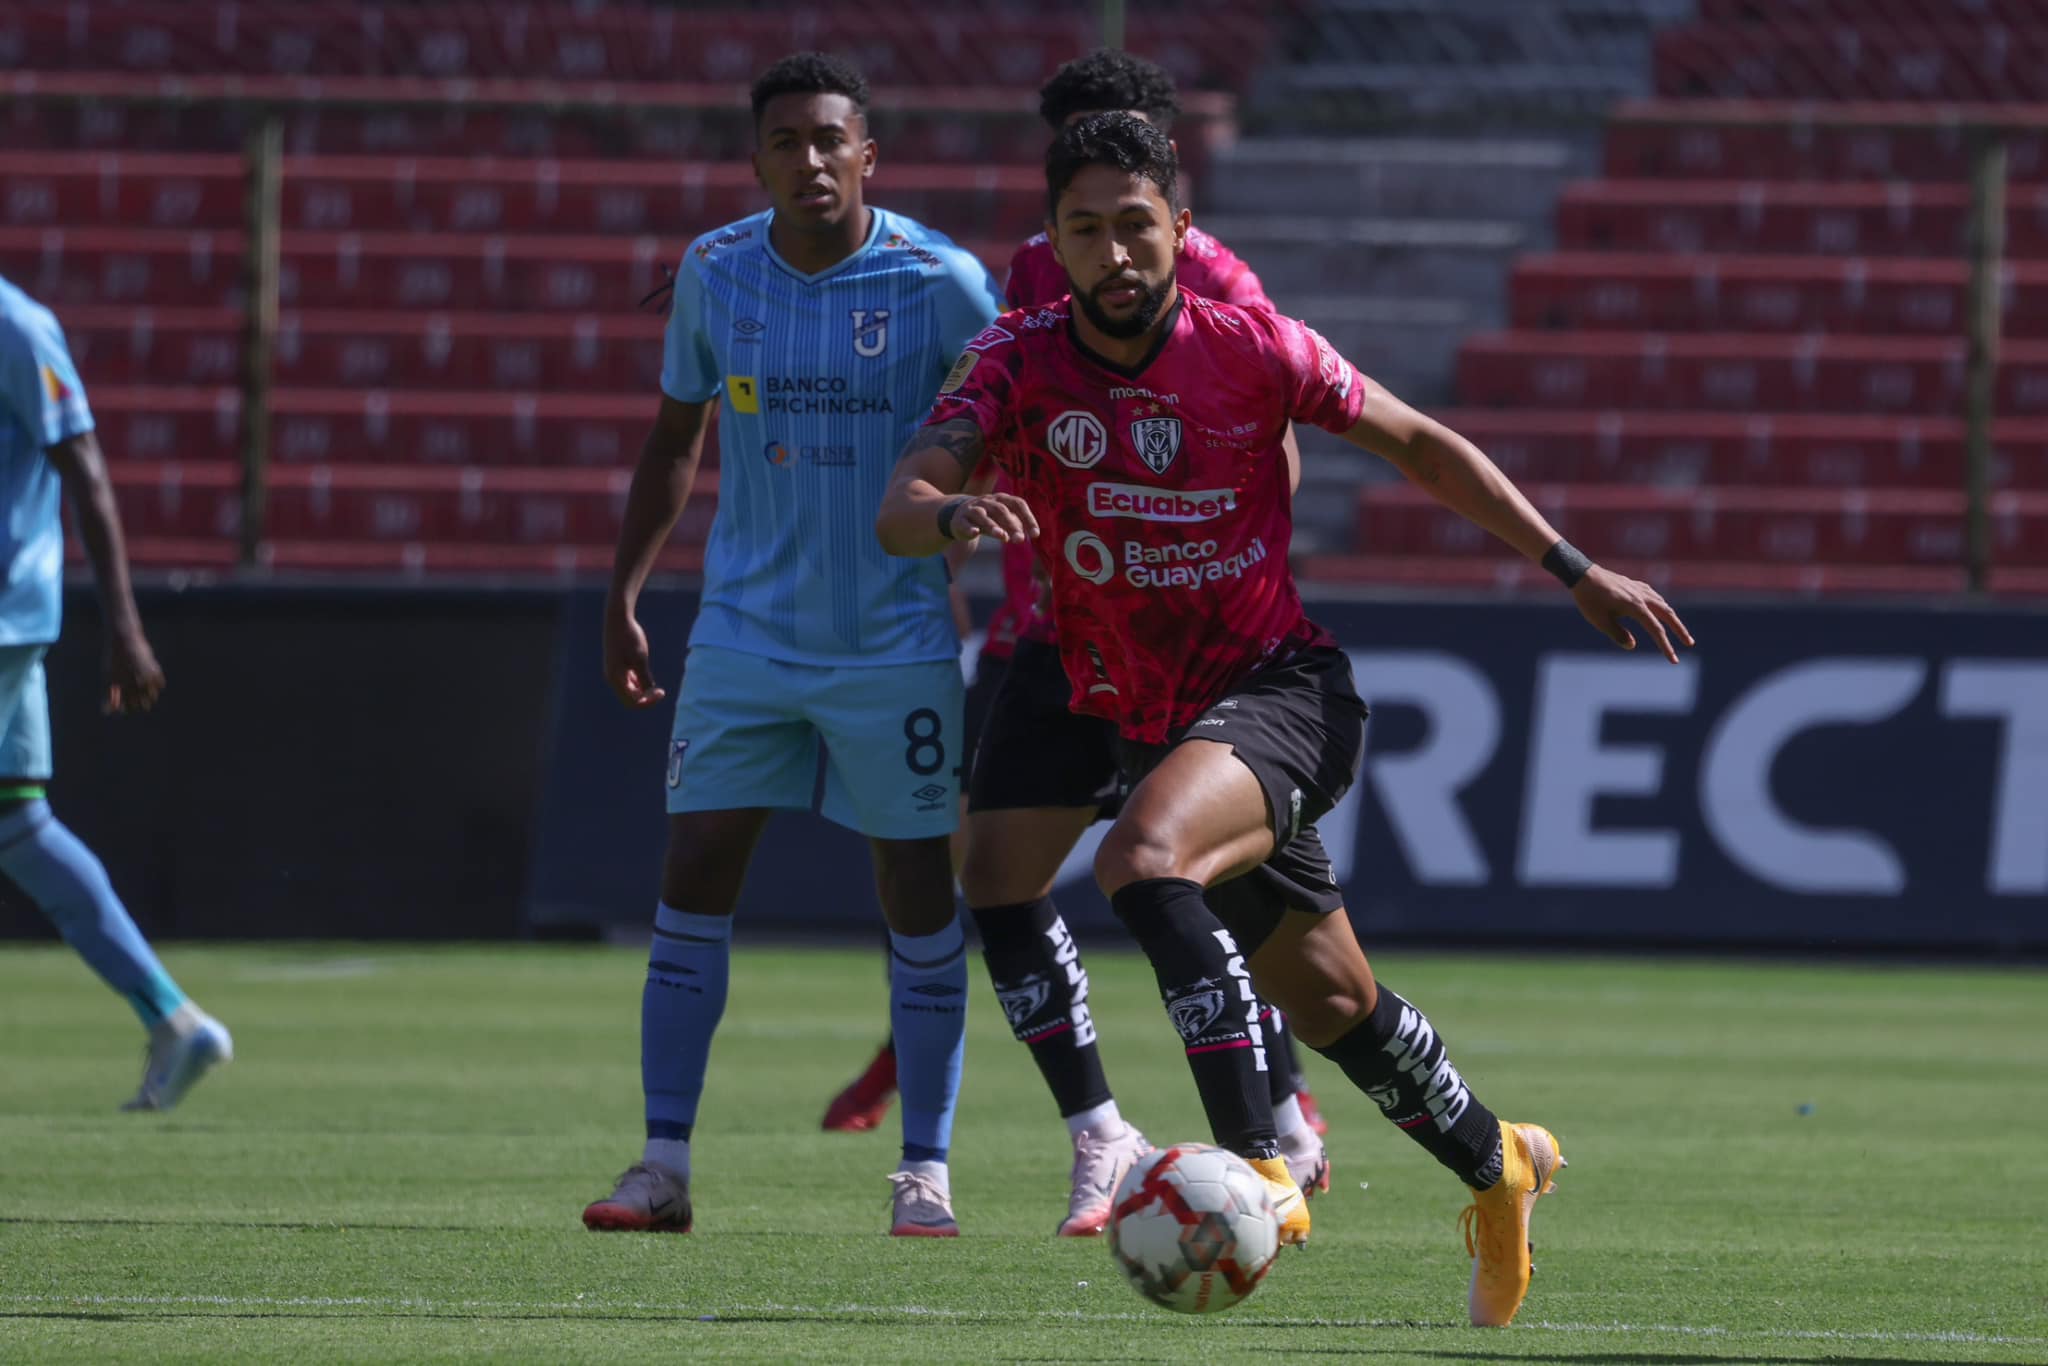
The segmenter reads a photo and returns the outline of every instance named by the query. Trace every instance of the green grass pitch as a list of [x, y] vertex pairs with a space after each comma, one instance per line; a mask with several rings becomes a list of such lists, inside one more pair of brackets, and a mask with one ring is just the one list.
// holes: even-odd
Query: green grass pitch
[[[240, 1058], [168, 1117], [115, 1114], [139, 1074], [139, 1038], [125, 1009], [60, 949], [0, 951], [0, 1360], [8, 1361], [747, 1360], [1206, 1362], [1311, 1357], [1440, 1362], [2048, 1361], [2048, 977], [2031, 972], [1384, 954], [1378, 967], [1435, 1018], [1476, 1090], [1503, 1114], [1552, 1126], [1574, 1164], [1535, 1220], [1539, 1276], [1516, 1327], [1490, 1332], [1465, 1327], [1460, 1188], [1315, 1057], [1309, 1063], [1332, 1128], [1335, 1188], [1314, 1204], [1315, 1234], [1237, 1311], [1191, 1320], [1153, 1309], [1125, 1287], [1099, 1242], [1057, 1242], [1068, 1147], [1034, 1072], [978, 979], [953, 1177], [964, 1236], [955, 1243], [889, 1239], [882, 1231], [895, 1134], [825, 1135], [816, 1126], [826, 1098], [863, 1062], [884, 1026], [880, 953], [750, 946], [744, 931], [700, 1124], [694, 1236], [589, 1235], [577, 1214], [638, 1151], [637, 1015], [643, 955], [605, 948], [173, 947], [173, 972], [234, 1029]], [[1207, 1136], [1147, 971], [1130, 955], [1095, 952], [1093, 1001], [1124, 1112], [1159, 1142]]]

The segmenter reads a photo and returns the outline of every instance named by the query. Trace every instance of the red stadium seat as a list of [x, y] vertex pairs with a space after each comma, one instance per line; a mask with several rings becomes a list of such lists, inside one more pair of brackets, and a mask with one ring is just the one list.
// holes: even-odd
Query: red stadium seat
[[[271, 396], [271, 452], [274, 460], [292, 463], [356, 463], [620, 468], [634, 463], [657, 406], [654, 394], [438, 393], [342, 388], [275, 389]], [[242, 416], [236, 388], [92, 387], [90, 397], [102, 444], [113, 459], [199, 461], [235, 458]]]
[[[1928, 338], [1726, 333], [1515, 332], [1471, 337], [1460, 350], [1458, 385], [1463, 402], [1482, 407], [1608, 408], [1789, 413], [1829, 412], [1930, 417], [1963, 413], [1966, 345], [1961, 338]], [[1997, 400], [1999, 413], [2012, 416], [2048, 414], [2048, 343], [2016, 340], [2002, 348]]]
[[[1962, 257], [1966, 249], [1970, 194], [1963, 184], [1914, 184], [1906, 182], [1626, 181], [1584, 181], [1568, 187], [1558, 203], [1557, 232], [1560, 249], [1597, 251], [1756, 254], [1818, 253], [1832, 255]], [[2048, 258], [2048, 185], [2009, 185], [2006, 254], [2013, 258]]]
[[[1818, 562], [1951, 566], [1963, 562], [1964, 498], [1960, 491], [1751, 488], [1656, 489], [1637, 486], [1533, 486], [1528, 493], [1560, 529], [1591, 556], [1657, 561], [1704, 560], [1801, 564]], [[1360, 493], [1359, 547], [1374, 556], [1414, 555], [1502, 557], [1512, 553], [1486, 533], [1444, 509], [1425, 491], [1405, 483], [1371, 487]], [[2015, 566], [2048, 567], [2048, 494], [2006, 492], [1992, 498], [1992, 550], [1999, 562]]]
[[[330, 308], [632, 312], [668, 277], [669, 264], [687, 249], [687, 238], [455, 234], [439, 232], [287, 232], [281, 242], [279, 293], [285, 307]], [[236, 306], [242, 287], [243, 234], [236, 231], [163, 231], [111, 228], [0, 228], [0, 270], [54, 308], [129, 302], [195, 308]], [[978, 244], [991, 269], [1001, 270], [1014, 243]]]
[[[478, 160], [473, 158], [286, 157], [282, 166], [283, 227], [313, 233], [353, 231], [436, 233], [638, 234], [662, 237], [672, 252], [703, 231], [758, 211], [767, 203], [749, 165], [633, 161]], [[244, 170], [240, 157], [217, 156], [0, 152], [0, 228], [164, 228], [238, 231], [244, 222]], [[907, 165], [891, 161], [875, 188], [877, 202], [936, 226], [954, 225], [964, 235], [1007, 243], [1037, 232], [1043, 217], [1043, 175], [1032, 167]]]
[[[1697, 0], [1699, 20], [1719, 24], [1754, 25], [1758, 31], [1769, 31], [1786, 24], [1809, 24], [1845, 28], [1890, 29], [1924, 24], [1933, 8], [1924, 0]], [[1968, 0], [1967, 8], [1954, 7], [1973, 20], [1989, 24], [2048, 27], [2048, 0]]]
[[1655, 87], [1666, 97], [1934, 101], [2028, 102], [2048, 99], [2048, 26], [2007, 27], [1975, 22], [1961, 14], [1951, 22], [1845, 26], [1775, 24], [1751, 27], [1704, 23], [1665, 30], [1655, 40]]
[[[325, 540], [443, 545], [474, 543], [502, 546], [588, 546], [609, 549], [615, 542], [631, 471], [561, 470], [308, 465], [271, 468], [266, 483], [266, 530], [270, 539], [305, 542]], [[235, 463], [114, 464], [112, 477], [125, 528], [138, 538], [157, 540], [236, 540], [241, 523], [241, 468]], [[702, 544], [715, 513], [718, 479], [714, 471], [702, 475], [672, 539], [678, 544]]]
[[[1843, 415], [1790, 415], [1649, 411], [1466, 410], [1441, 413], [1444, 422], [1474, 441], [1517, 481], [1548, 484], [1636, 483], [1682, 488], [1728, 484], [1762, 487], [1961, 489], [1964, 481], [1964, 428], [1960, 418], [1908, 419]], [[2048, 492], [2048, 421], [2010, 419], [1995, 426], [1994, 485]]]
[[[1099, 20], [1089, 11], [886, 9], [848, 5], [753, 9], [737, 4], [718, 9], [551, 4], [458, 6], [251, 0], [222, 11], [157, 0], [16, 0], [0, 18], [0, 45], [22, 69], [342, 76], [523, 77], [743, 84], [780, 55], [803, 48], [856, 53], [871, 82], [944, 86], [969, 72], [994, 83], [1031, 87], [1056, 65], [1095, 46]], [[1128, 40], [1132, 49], [1149, 52], [1191, 86], [1238, 89], [1250, 80], [1270, 30], [1259, 7], [1209, 5], [1198, 24], [1135, 15]]]
[[1891, 103], [1842, 105], [1796, 101], [1779, 102], [1654, 100], [1623, 102], [1609, 120], [1605, 146], [1605, 173], [1618, 178], [1692, 178], [1718, 180], [1789, 180], [1884, 179], [1961, 182], [1970, 170], [1964, 123], [1971, 117], [1992, 116], [2014, 127], [2007, 139], [2010, 176], [2023, 182], [2048, 179], [2048, 108], [2038, 105], [1965, 108]]
[[[339, 312], [283, 313], [274, 358], [274, 382], [287, 387], [315, 386], [529, 392], [558, 389], [580, 394], [621, 393], [653, 395], [660, 380], [662, 320], [649, 314], [608, 316]], [[241, 315], [227, 310], [73, 308], [63, 314], [68, 336], [87, 384], [233, 384], [239, 375]]]
[[[1750, 563], [1715, 561], [1660, 561], [1615, 557], [1603, 561], [1611, 568], [1652, 582], [1671, 595], [1706, 593], [1812, 597], [1844, 595], [1955, 595], [1967, 586], [1963, 568], [1852, 565]], [[1331, 554], [1308, 557], [1298, 567], [1302, 576], [1329, 584], [1368, 584], [1382, 587], [1488, 589], [1506, 592], [1556, 593], [1556, 581], [1543, 569], [1524, 560], [1421, 555], [1390, 557], [1360, 554]], [[2020, 594], [2048, 593], [2048, 578], [2035, 571], [2003, 570], [1993, 573], [1992, 590]]]
[[[1516, 328], [1575, 328], [1650, 331], [1823, 331], [1955, 336], [1961, 333], [1968, 265], [1961, 261], [1871, 258], [1673, 256], [1615, 253], [1571, 253], [1522, 258], [1512, 272], [1510, 311]], [[2019, 336], [2048, 336], [2048, 263], [2018, 262], [2008, 266], [2004, 305], [2007, 332]]]

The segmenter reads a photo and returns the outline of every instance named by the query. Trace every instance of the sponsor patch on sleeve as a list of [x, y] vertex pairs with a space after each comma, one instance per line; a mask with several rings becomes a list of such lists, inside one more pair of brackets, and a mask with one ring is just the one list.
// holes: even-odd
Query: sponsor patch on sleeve
[[734, 411], [741, 414], [755, 415], [759, 413], [759, 398], [757, 382], [755, 376], [727, 376], [726, 389]]
[[953, 366], [939, 390], [939, 394], [950, 394], [959, 390], [966, 381], [978, 363], [980, 358], [975, 352], [963, 352]]

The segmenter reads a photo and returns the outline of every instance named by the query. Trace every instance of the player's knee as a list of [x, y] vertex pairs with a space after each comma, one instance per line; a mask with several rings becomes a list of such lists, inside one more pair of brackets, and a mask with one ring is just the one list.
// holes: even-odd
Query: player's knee
[[1286, 1026], [1302, 1043], [1319, 1050], [1337, 1041], [1364, 1021], [1369, 1012], [1365, 1003], [1370, 990], [1366, 982], [1350, 980], [1332, 972], [1308, 959], [1276, 971], [1271, 963], [1252, 965], [1260, 993], [1285, 1016]]
[[665, 855], [662, 884], [662, 900], [673, 908], [703, 915], [731, 915], [746, 872], [748, 850], [736, 850], [707, 842], [671, 840]]
[[1112, 895], [1122, 887], [1138, 881], [1189, 876], [1182, 853], [1175, 842], [1160, 832], [1138, 821], [1120, 820], [1111, 829], [1099, 848], [1093, 865], [1098, 885], [1106, 895]]
[[888, 926], [900, 934], [923, 935], [940, 931], [954, 916], [954, 884], [948, 838], [941, 836], [923, 840], [873, 840], [878, 892]]
[[1020, 861], [1018, 847], [996, 840], [970, 840], [961, 868], [959, 885], [968, 905], [975, 907], [1005, 906], [1032, 901], [1044, 893], [1047, 879], [1038, 868]]

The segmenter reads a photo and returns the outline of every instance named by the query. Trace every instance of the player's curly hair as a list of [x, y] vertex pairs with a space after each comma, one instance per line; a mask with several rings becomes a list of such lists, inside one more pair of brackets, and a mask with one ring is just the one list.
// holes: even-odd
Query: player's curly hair
[[1082, 168], [1092, 165], [1107, 165], [1150, 181], [1158, 187], [1174, 213], [1180, 209], [1177, 173], [1177, 158], [1172, 143], [1158, 127], [1126, 111], [1093, 114], [1060, 131], [1048, 152], [1046, 162], [1049, 216], [1057, 218], [1058, 200]]
[[812, 51], [789, 54], [778, 60], [759, 75], [751, 87], [751, 103], [754, 119], [758, 123], [769, 101], [780, 95], [835, 93], [848, 97], [865, 118], [870, 94], [866, 78], [850, 61], [835, 55]]
[[1180, 111], [1175, 81], [1162, 67], [1123, 50], [1101, 48], [1061, 65], [1040, 89], [1040, 113], [1045, 122], [1058, 132], [1074, 114], [1120, 111], [1138, 112], [1164, 134]]

